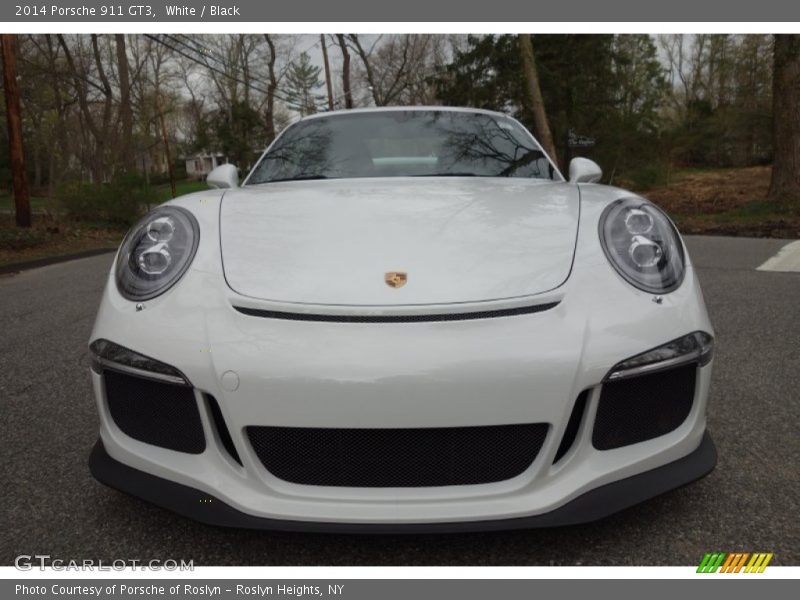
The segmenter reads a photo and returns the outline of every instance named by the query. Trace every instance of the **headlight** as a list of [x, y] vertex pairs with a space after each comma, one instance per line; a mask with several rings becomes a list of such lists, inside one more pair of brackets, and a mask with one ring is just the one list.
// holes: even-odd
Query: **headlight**
[[150, 299], [164, 292], [177, 282], [187, 269], [195, 254], [199, 239], [199, 227], [195, 218], [190, 212], [182, 208], [173, 206], [166, 206], [155, 209], [136, 224], [128, 233], [122, 243], [116, 263], [116, 280], [119, 291], [126, 298], [136, 301]]
[[689, 334], [671, 341], [663, 345], [629, 358], [615, 365], [606, 377], [607, 380], [613, 380], [640, 375], [695, 361], [700, 367], [709, 363], [713, 355], [713, 336], [700, 330]]
[[601, 244], [608, 259], [621, 276], [634, 286], [644, 291], [658, 294], [672, 291], [681, 285], [685, 270], [685, 262], [682, 244], [677, 232], [668, 218], [655, 206], [640, 198], [627, 198], [618, 200], [607, 207], [600, 218], [599, 228]]

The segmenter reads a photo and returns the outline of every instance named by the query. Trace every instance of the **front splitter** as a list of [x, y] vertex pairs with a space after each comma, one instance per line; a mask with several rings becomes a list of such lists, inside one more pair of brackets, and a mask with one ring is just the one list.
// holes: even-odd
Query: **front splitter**
[[239, 511], [228, 504], [204, 492], [130, 467], [112, 458], [106, 451], [100, 439], [91, 452], [89, 464], [92, 475], [103, 484], [200, 522], [217, 526], [278, 531], [378, 534], [391, 533], [443, 533], [477, 531], [491, 531], [575, 525], [598, 520], [701, 478], [713, 470], [717, 458], [716, 447], [706, 431], [699, 447], [687, 456], [654, 469], [595, 488], [551, 512], [525, 517], [479, 521], [419, 523], [351, 523], [284, 520], [259, 517]]

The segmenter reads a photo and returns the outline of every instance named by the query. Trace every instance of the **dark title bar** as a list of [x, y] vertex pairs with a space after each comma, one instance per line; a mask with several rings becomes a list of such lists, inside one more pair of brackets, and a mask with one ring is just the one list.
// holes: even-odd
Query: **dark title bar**
[[762, 0], [756, 2], [741, 0], [672, 0], [668, 2], [644, 2], [640, 0], [572, 0], [568, 3], [549, 0], [483, 0], [406, 0], [399, 2], [372, 0], [306, 0], [300, 3], [281, 0], [221, 0], [217, 2], [202, 0], [183, 0], [176, 2], [137, 0], [48, 0], [21, 1], [0, 2], [0, 13], [5, 31], [12, 32], [15, 23], [60, 22], [99, 22], [111, 23], [134, 22], [152, 23], [163, 22], [268, 22], [589, 22], [800, 22], [800, 3], [783, 0]]

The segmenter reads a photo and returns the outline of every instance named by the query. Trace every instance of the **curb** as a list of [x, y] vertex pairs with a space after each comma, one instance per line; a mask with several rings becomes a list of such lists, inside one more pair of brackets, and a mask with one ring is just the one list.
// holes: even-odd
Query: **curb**
[[94, 256], [115, 252], [117, 248], [100, 248], [71, 254], [49, 257], [6, 265], [0, 267], [0, 275], [11, 274], [51, 265]]

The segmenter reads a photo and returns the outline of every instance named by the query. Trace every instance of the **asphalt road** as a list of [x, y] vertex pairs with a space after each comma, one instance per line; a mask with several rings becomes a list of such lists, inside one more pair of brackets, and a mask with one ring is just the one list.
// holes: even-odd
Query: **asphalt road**
[[697, 267], [717, 335], [717, 351], [708, 422], [720, 454], [717, 469], [705, 479], [594, 524], [559, 529], [429, 536], [355, 536], [270, 533], [224, 529], [202, 525], [103, 487], [90, 477], [85, 461], [96, 438], [97, 421], [89, 383], [86, 345], [111, 259], [111, 254], [51, 266], [0, 278], [0, 413], [2, 417], [0, 564], [9, 565], [18, 554], [48, 554], [58, 559], [193, 559], [196, 565], [276, 564], [291, 565], [696, 565], [707, 550], [775, 552], [773, 564], [800, 565], [800, 273], [761, 272], [754, 269], [778, 251], [786, 241], [695, 237], [687, 240]]

